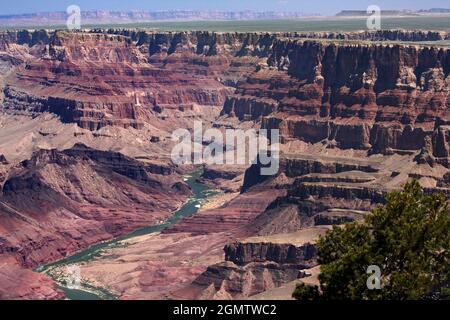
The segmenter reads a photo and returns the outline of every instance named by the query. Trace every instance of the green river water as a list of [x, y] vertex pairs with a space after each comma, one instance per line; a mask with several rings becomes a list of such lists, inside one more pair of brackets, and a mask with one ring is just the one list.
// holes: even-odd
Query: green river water
[[177, 222], [182, 218], [196, 213], [204, 201], [209, 197], [217, 193], [216, 191], [212, 190], [207, 186], [196, 181], [203, 172], [199, 170], [189, 175], [185, 176], [185, 181], [191, 188], [193, 194], [181, 208], [173, 214], [171, 218], [164, 222], [164, 223], [139, 229], [127, 235], [94, 245], [84, 250], [58, 261], [54, 263], [39, 267], [34, 271], [45, 273], [53, 277], [58, 284], [61, 290], [65, 292], [67, 298], [73, 300], [93, 300], [116, 299], [117, 297], [104, 289], [95, 287], [82, 282], [81, 288], [76, 289], [67, 287], [62, 279], [51, 271], [60, 267], [89, 261], [100, 257], [105, 250], [119, 246], [127, 245], [123, 241], [135, 237], [158, 232]]

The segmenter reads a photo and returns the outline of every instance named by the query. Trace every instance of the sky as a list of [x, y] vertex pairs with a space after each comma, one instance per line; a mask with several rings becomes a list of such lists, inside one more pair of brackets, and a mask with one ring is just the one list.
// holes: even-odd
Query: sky
[[152, 10], [150, 11], [163, 10], [183, 9], [190, 10], [225, 10], [238, 11], [242, 10], [275, 11], [297, 11], [307, 13], [317, 13], [325, 15], [332, 15], [344, 9], [355, 9], [364, 10], [370, 5], [378, 5], [382, 10], [399, 9], [415, 9], [444, 8], [450, 8], [450, 2], [447, 0], [427, 0], [426, 2], [422, 0], [360, 0], [221, 0], [217, 1], [211, 0], [37, 0], [0, 0], [0, 15], [10, 14], [43, 12], [54, 11], [65, 11], [68, 6], [74, 4], [80, 7], [82, 11], [95, 9], [124, 11], [129, 10]]

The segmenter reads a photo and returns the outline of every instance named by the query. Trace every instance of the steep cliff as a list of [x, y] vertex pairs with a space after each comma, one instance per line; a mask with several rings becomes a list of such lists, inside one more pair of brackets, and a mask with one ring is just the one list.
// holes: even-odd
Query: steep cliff
[[[0, 156], [0, 232], [0, 255], [14, 260], [25, 285], [41, 284], [42, 291], [21, 291], [20, 297], [59, 298], [60, 294], [47, 279], [21, 272], [42, 263], [56, 260], [89, 245], [165, 219], [189, 196], [189, 190], [166, 154], [170, 150], [169, 133], [176, 128], [189, 128], [194, 119], [207, 119], [217, 128], [253, 128], [281, 129], [280, 171], [275, 176], [260, 176], [261, 164], [252, 165], [245, 173], [242, 192], [227, 203], [185, 218], [134, 248], [139, 258], [128, 264], [129, 268], [101, 278], [126, 297], [244, 298], [306, 276], [304, 269], [317, 265], [314, 237], [301, 235], [307, 230], [361, 219], [366, 212], [383, 203], [385, 193], [399, 188], [410, 179], [418, 179], [427, 192], [441, 191], [450, 197], [449, 150], [449, 113], [450, 53], [444, 46], [418, 45], [419, 41], [441, 40], [449, 36], [445, 33], [390, 31], [341, 34], [335, 33], [300, 34], [180, 32], [156, 32], [133, 30], [93, 30], [82, 32], [54, 31], [34, 31], [0, 32], [0, 62], [1, 112], [15, 115], [0, 120], [0, 129], [8, 127], [6, 138], [0, 141], [8, 161]], [[220, 188], [240, 176], [240, 170], [206, 166], [203, 179], [217, 180]], [[34, 127], [47, 111], [57, 115], [64, 124]], [[100, 260], [91, 271], [87, 265], [82, 272], [109, 273]], [[0, 275], [0, 280], [10, 285], [15, 272], [13, 268]], [[84, 141], [105, 151], [96, 150], [80, 144], [66, 150], [75, 142]], [[119, 257], [129, 257], [126, 251], [116, 256], [112, 253], [107, 260], [115, 263]], [[222, 249], [226, 242], [224, 262], [219, 263]], [[377, 43], [386, 39], [403, 43]], [[15, 142], [4, 149], [8, 138]], [[136, 159], [108, 149], [120, 150]]]
[[[450, 57], [447, 49], [414, 45], [382, 45], [369, 43], [376, 40], [429, 41], [447, 38], [444, 33], [394, 31], [350, 33], [265, 33], [157, 32], [109, 29], [80, 33], [37, 31], [1, 32], [0, 45], [5, 50], [15, 45], [26, 46], [29, 55], [26, 65], [20, 68], [5, 82], [4, 105], [7, 109], [24, 109], [36, 112], [50, 111], [60, 115], [64, 122], [76, 122], [81, 126], [93, 130], [108, 125], [140, 128], [156, 116], [153, 111], [168, 108], [191, 108], [192, 104], [223, 106], [222, 114], [235, 116], [242, 120], [262, 120], [262, 127], [281, 127], [285, 141], [299, 138], [313, 143], [324, 139], [334, 140], [339, 147], [368, 149], [372, 152], [388, 153], [397, 150], [416, 150], [423, 147], [423, 138], [434, 130], [437, 117], [448, 119], [446, 109]], [[365, 44], [295, 39], [304, 37], [358, 41], [369, 40]], [[230, 87], [238, 87], [233, 95]]]
[[9, 164], [4, 155], [0, 154], [0, 186], [2, 185], [6, 177], [7, 173], [7, 165]]
[[289, 263], [303, 265], [305, 269], [311, 267], [307, 264], [314, 264], [313, 258], [316, 258], [317, 252], [316, 247], [309, 243], [303, 245], [298, 247], [292, 244], [253, 243], [243, 243], [235, 242], [237, 243], [227, 244], [224, 249], [225, 253], [225, 260], [230, 261], [238, 265], [245, 265], [252, 262], [260, 262], [271, 261], [283, 264]]
[[319, 235], [324, 233], [327, 229], [326, 227], [316, 227], [295, 232], [262, 237], [253, 237], [227, 244], [224, 249], [225, 255], [225, 261], [208, 267], [188, 288], [180, 291], [182, 297], [201, 299], [242, 299], [264, 291], [279, 287], [284, 284], [308, 276], [305, 270], [317, 266], [317, 250], [315, 242]]
[[[64, 122], [75, 122], [81, 127], [93, 130], [109, 125], [139, 128], [157, 118], [163, 109], [192, 109], [193, 105], [212, 106], [222, 106], [226, 95], [231, 93], [230, 89], [219, 81], [215, 70], [227, 69], [228, 65], [222, 65], [225, 58], [212, 60], [193, 54], [199, 57], [190, 63], [183, 63], [192, 60], [187, 56], [179, 56], [173, 53], [173, 61], [159, 60], [160, 64], [149, 61], [148, 45], [138, 45], [126, 36], [102, 33], [73, 33], [62, 31], [56, 31], [43, 39], [34, 41], [30, 39], [24, 45], [32, 55], [25, 64], [17, 67], [12, 75], [5, 80], [4, 91], [4, 108], [11, 111], [24, 110], [35, 113], [50, 112], [59, 115]], [[18, 43], [22, 43], [22, 35], [16, 34]], [[15, 36], [6, 37], [5, 46]]]
[[[222, 114], [238, 117], [242, 120], [259, 120], [262, 128], [279, 129], [284, 143], [294, 140], [300, 140], [310, 143], [329, 141], [337, 148], [367, 150], [371, 153], [391, 154], [397, 152], [420, 150], [424, 145], [425, 137], [430, 135], [449, 117], [448, 108], [450, 101], [448, 97], [450, 64], [450, 51], [444, 48], [409, 45], [365, 44], [280, 39], [274, 42], [272, 52], [268, 59], [269, 67], [261, 69], [250, 76], [245, 84], [241, 85], [234, 95], [226, 101]], [[433, 140], [433, 154], [446, 154], [438, 149], [444, 148]]]
[[297, 33], [296, 36], [303, 38], [325, 39], [348, 40], [373, 41], [391, 41], [414, 42], [418, 42], [441, 41], [450, 39], [450, 33], [443, 31], [411, 30], [388, 30], [384, 29], [382, 30], [371, 31], [349, 32], [344, 33], [340, 32], [321, 32]]
[[0, 254], [12, 255], [22, 267], [32, 267], [61, 258], [89, 245], [165, 219], [186, 199], [190, 192], [188, 188], [180, 188], [181, 179], [168, 168], [159, 168], [147, 165], [118, 153], [94, 150], [81, 145], [77, 145], [65, 151], [49, 150], [41, 150], [35, 153], [31, 159], [23, 162], [11, 170], [4, 184], [0, 198], [1, 226], [3, 236], [0, 245]]

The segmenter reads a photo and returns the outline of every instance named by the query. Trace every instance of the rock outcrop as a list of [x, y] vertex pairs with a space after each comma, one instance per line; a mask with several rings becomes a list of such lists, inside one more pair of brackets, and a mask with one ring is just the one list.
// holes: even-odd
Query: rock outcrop
[[277, 197], [285, 194], [284, 190], [272, 190], [269, 188], [265, 190], [258, 190], [248, 193], [242, 197], [236, 198], [229, 202], [226, 207], [219, 208], [205, 211], [202, 214], [190, 216], [183, 219], [178, 223], [169, 227], [161, 232], [165, 234], [172, 234], [188, 232], [194, 235], [200, 235], [230, 232], [237, 229], [245, 228]]
[[[242, 120], [259, 120], [262, 128], [280, 129], [283, 144], [297, 139], [308, 143], [328, 142], [330, 148], [367, 150], [371, 154], [375, 153], [388, 154], [421, 150], [426, 136], [431, 136], [442, 124], [442, 119], [448, 119], [448, 100], [450, 61], [450, 52], [447, 48], [425, 47], [417, 45], [361, 44], [346, 44], [330, 41], [278, 39], [274, 42], [267, 66], [250, 75], [246, 83], [240, 86], [226, 102], [222, 114], [237, 117]], [[443, 149], [439, 142], [435, 138], [434, 148]]]
[[36, 113], [51, 112], [59, 115], [62, 121], [68, 123], [73, 122], [84, 128], [94, 130], [110, 125], [140, 129], [147, 123], [158, 116], [153, 110], [176, 109], [191, 110], [193, 105], [222, 106], [226, 95], [231, 93], [230, 89], [217, 80], [217, 76], [210, 69], [225, 69], [221, 62], [210, 68], [208, 60], [197, 55], [197, 61], [183, 65], [186, 56], [171, 55], [173, 61], [159, 60], [160, 66], [156, 62], [150, 63], [148, 50], [141, 50], [146, 44], [139, 46], [128, 37], [112, 34], [90, 33], [75, 33], [56, 31], [47, 38], [36, 42], [29, 40], [32, 47], [28, 50], [34, 54], [34, 58], [29, 58], [24, 66], [19, 66], [5, 82], [4, 95], [4, 108], [12, 111], [23, 110]]
[[237, 192], [241, 189], [242, 183], [244, 177], [244, 173], [247, 169], [247, 165], [204, 165], [203, 173], [199, 180], [200, 181], [215, 188], [222, 190], [227, 193]]
[[[449, 37], [447, 33], [390, 31], [350, 33], [252, 33], [162, 32], [111, 29], [79, 32], [57, 31], [0, 31], [1, 112], [9, 116], [0, 121], [5, 137], [0, 143], [7, 160], [0, 156], [0, 257], [9, 267], [0, 272], [0, 288], [10, 288], [16, 274], [23, 278], [16, 291], [0, 291], [0, 297], [49, 299], [60, 298], [61, 294], [46, 277], [31, 274], [28, 269], [62, 258], [90, 245], [167, 219], [187, 198], [191, 192], [178, 174], [187, 170], [170, 164], [170, 131], [179, 128], [190, 128], [194, 120], [209, 119], [210, 125], [220, 130], [231, 128], [279, 129], [281, 134], [279, 172], [272, 176], [261, 176], [259, 162], [246, 169], [206, 165], [202, 178], [223, 190], [235, 192], [243, 176], [241, 193], [232, 193], [227, 203], [205, 208], [156, 234], [148, 235], [132, 245], [132, 255], [123, 248], [112, 248], [105, 260], [90, 262], [82, 266], [84, 274], [96, 279], [96, 284], [110, 287], [123, 298], [245, 298], [307, 276], [304, 270], [317, 266], [315, 239], [331, 225], [360, 220], [368, 211], [385, 202], [385, 193], [399, 188], [409, 179], [417, 179], [427, 192], [442, 192], [450, 198], [449, 125], [450, 50], [442, 46], [419, 45], [419, 41], [443, 40]], [[54, 120], [50, 127], [36, 125], [45, 115]], [[122, 259], [127, 268], [117, 268], [117, 259]], [[379, 39], [402, 42], [378, 44]], [[221, 257], [225, 245], [225, 262]], [[5, 147], [9, 138], [14, 143]]]
[[252, 262], [260, 262], [271, 261], [282, 264], [286, 264], [288, 263], [300, 265], [305, 265], [305, 269], [309, 268], [308, 264], [313, 264], [317, 254], [317, 250], [315, 246], [309, 243], [303, 245], [298, 247], [292, 244], [253, 243], [242, 243], [236, 242], [231, 244], [227, 244], [224, 249], [225, 253], [225, 260], [230, 261], [238, 265], [245, 265]]
[[64, 298], [64, 294], [56, 285], [50, 277], [19, 267], [16, 261], [10, 257], [0, 255], [0, 261], [1, 265], [0, 270], [0, 300], [59, 300]]
[[223, 300], [242, 299], [280, 286], [286, 283], [306, 276], [305, 272], [299, 271], [299, 267], [295, 265], [272, 263], [274, 262], [252, 263], [239, 267], [230, 262], [224, 262], [216, 265], [209, 266], [206, 271], [195, 280], [192, 284], [190, 290], [197, 294], [192, 298], [202, 300]]
[[22, 267], [32, 267], [58, 259], [94, 243], [127, 233], [137, 228], [157, 223], [169, 217], [171, 213], [179, 207], [188, 196], [190, 192], [187, 188], [173, 187], [184, 184], [176, 174], [170, 174], [170, 168], [159, 168], [145, 164], [117, 153], [94, 150], [82, 145], [77, 145], [65, 151], [49, 150], [36, 151], [31, 159], [23, 162], [11, 170], [4, 184], [0, 201], [1, 225], [3, 234], [0, 245], [0, 254], [12, 255]]
[[225, 253], [225, 261], [208, 267], [188, 288], [179, 292], [186, 297], [200, 299], [242, 299], [280, 286], [291, 281], [308, 276], [304, 270], [317, 266], [317, 249], [314, 243], [318, 236], [326, 231], [326, 227], [316, 227], [292, 233], [262, 237], [254, 237], [227, 244], [224, 249]]

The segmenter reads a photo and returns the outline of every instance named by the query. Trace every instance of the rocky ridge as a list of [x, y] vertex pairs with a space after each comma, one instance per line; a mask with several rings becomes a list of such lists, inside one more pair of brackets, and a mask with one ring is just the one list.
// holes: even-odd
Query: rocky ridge
[[227, 244], [224, 249], [225, 253], [225, 261], [208, 267], [188, 288], [180, 291], [181, 295], [188, 294], [187, 298], [204, 299], [238, 299], [247, 298], [265, 291], [273, 289], [295, 280], [308, 277], [307, 270], [317, 266], [317, 249], [314, 243], [318, 236], [326, 231], [327, 227], [315, 227], [295, 232], [262, 237], [254, 237]]
[[19, 266], [30, 268], [59, 259], [97, 242], [128, 233], [135, 229], [167, 219], [174, 210], [183, 203], [190, 193], [188, 186], [169, 168], [149, 166], [117, 153], [95, 150], [82, 145], [76, 145], [72, 148], [64, 151], [50, 150], [41, 150], [33, 154], [32, 158], [23, 162], [11, 169], [3, 186], [0, 198], [0, 214], [2, 236], [0, 246], [0, 256], [11, 256], [15, 258]]
[[[178, 175], [180, 169], [170, 164], [169, 157], [153, 159], [150, 150], [163, 153], [171, 149], [165, 139], [173, 128], [189, 127], [189, 123], [210, 113], [215, 127], [258, 128], [281, 129], [280, 171], [276, 176], [260, 176], [259, 163], [246, 170], [240, 194], [227, 203], [186, 218], [162, 232], [132, 246], [132, 254], [119, 248], [103, 259], [83, 266], [83, 272], [101, 286], [110, 285], [121, 298], [246, 298], [307, 277], [308, 269], [317, 265], [313, 233], [302, 243], [297, 242], [308, 229], [325, 231], [328, 226], [361, 219], [366, 212], [383, 203], [385, 193], [399, 188], [410, 179], [417, 179], [427, 192], [443, 192], [449, 196], [448, 125], [450, 55], [447, 47], [418, 42], [441, 40], [448, 36], [442, 33], [391, 31], [339, 35], [335, 33], [296, 34], [180, 32], [165, 33], [130, 30], [91, 30], [86, 32], [42, 31], [0, 32], [0, 58], [2, 94], [2, 112], [39, 118], [48, 113], [56, 114], [62, 122], [79, 126], [70, 133], [95, 148], [80, 144], [55, 150], [53, 138], [66, 131], [40, 130], [20, 138], [16, 149], [9, 147], [1, 152], [0, 171], [3, 186], [0, 198], [1, 260], [21, 270], [59, 259], [89, 245], [165, 219], [187, 198], [189, 191]], [[24, 275], [25, 283], [16, 297], [59, 298], [59, 294], [48, 280]], [[225, 189], [233, 190], [242, 171], [206, 167], [202, 179], [214, 181]], [[146, 132], [140, 147], [114, 146], [123, 143], [114, 133], [119, 127], [125, 135]], [[21, 147], [33, 145], [36, 140], [50, 147], [16, 154]], [[11, 283], [11, 272], [3, 273], [2, 283]], [[125, 257], [122, 270], [117, 269], [116, 257]], [[36, 286], [32, 283], [42, 283], [41, 291], [25, 290]], [[21, 134], [10, 128], [7, 135], [13, 138]], [[7, 127], [9, 119], [0, 123], [0, 131]], [[134, 156], [126, 156], [110, 149], [122, 150]], [[64, 147], [72, 138], [60, 142]], [[24, 120], [16, 120], [21, 129]], [[380, 39], [393, 42], [379, 44]]]
[[447, 93], [449, 84], [450, 56], [448, 49], [395, 45], [354, 45], [292, 40], [277, 40], [274, 44], [272, 53], [268, 60], [268, 67], [252, 74], [245, 83], [237, 89], [235, 95], [227, 99], [222, 114], [237, 117], [242, 120], [261, 121], [261, 128], [280, 129], [283, 144], [297, 139], [309, 143], [327, 142], [329, 148], [368, 150], [369, 154], [379, 153], [386, 154], [421, 150], [425, 145], [426, 137], [435, 137], [431, 156], [438, 158], [446, 157], [448, 147], [435, 142], [445, 140], [446, 131], [444, 119], [449, 117], [447, 109], [449, 102]]

